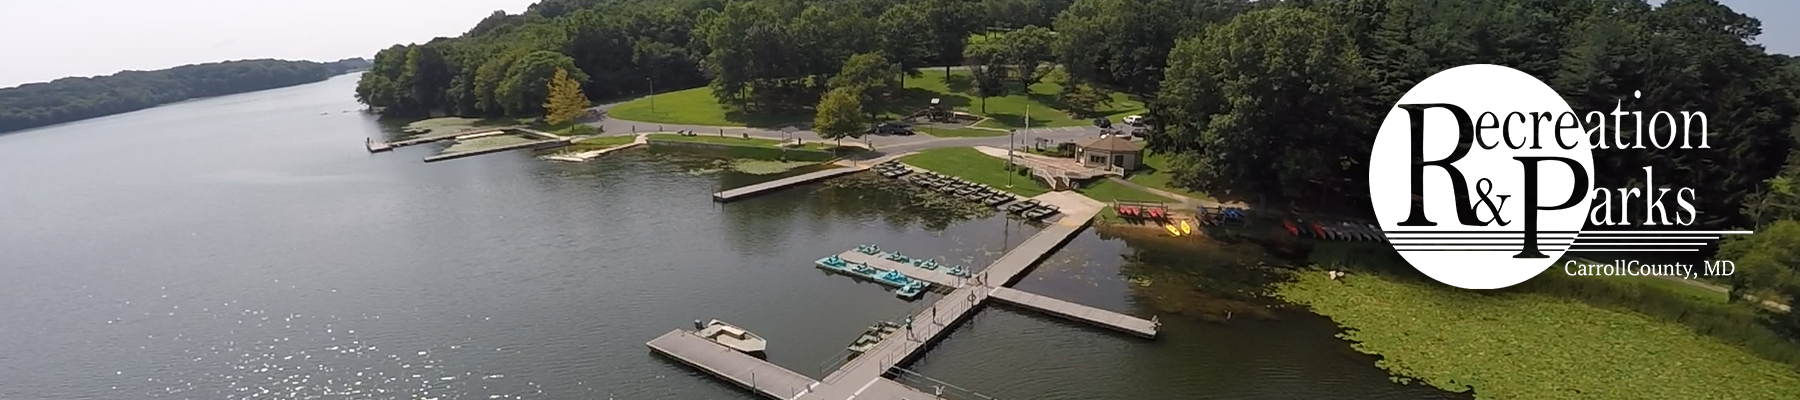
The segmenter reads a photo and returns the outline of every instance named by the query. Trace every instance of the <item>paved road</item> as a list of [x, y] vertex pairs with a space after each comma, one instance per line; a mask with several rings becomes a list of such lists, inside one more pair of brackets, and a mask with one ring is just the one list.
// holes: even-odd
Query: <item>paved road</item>
[[[806, 124], [768, 128], [732, 127], [652, 123], [604, 117], [600, 120], [588, 123], [602, 129], [605, 135], [631, 135], [635, 132], [672, 131], [688, 130], [703, 134], [738, 136], [746, 134], [753, 137], [777, 139], [799, 138], [808, 141], [824, 141]], [[864, 138], [876, 150], [864, 156], [871, 158], [885, 155], [943, 147], [989, 146], [1003, 148], [1009, 147], [1009, 136], [985, 137], [953, 137], [941, 138], [923, 134], [909, 136], [869, 135]], [[1028, 146], [1036, 139], [1042, 138], [1057, 142], [1072, 141], [1097, 136], [1100, 132], [1099, 128], [1091, 126], [1020, 129], [1011, 139], [1021, 148]], [[620, 102], [593, 107], [603, 113]]]

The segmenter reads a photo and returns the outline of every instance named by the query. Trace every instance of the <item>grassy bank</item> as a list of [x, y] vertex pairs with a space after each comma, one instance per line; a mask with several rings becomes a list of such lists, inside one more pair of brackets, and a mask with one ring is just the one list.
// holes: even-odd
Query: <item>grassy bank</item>
[[[1009, 181], [1012, 185], [1011, 192], [1027, 197], [1040, 195], [1050, 190], [1023, 170], [1007, 171], [1005, 160], [984, 154], [972, 148], [957, 147], [925, 150], [901, 159], [904, 163], [998, 188], [1005, 188]], [[1165, 202], [1172, 200], [1107, 180], [1097, 180], [1075, 191], [1102, 202], [1129, 201]]]
[[[941, 69], [927, 70], [919, 77], [906, 79], [904, 87], [895, 98], [876, 101], [865, 105], [886, 118], [909, 115], [928, 106], [931, 99], [939, 99], [942, 104], [956, 110], [985, 116], [991, 118], [978, 126], [994, 128], [1051, 127], [1088, 125], [1092, 118], [1076, 118], [1063, 111], [1057, 95], [1061, 90], [1061, 85], [1043, 81], [1026, 88], [1016, 85], [1009, 90], [1012, 95], [987, 99], [985, 112], [980, 98], [974, 94], [972, 79], [967, 71], [953, 71], [947, 79]], [[609, 116], [621, 119], [654, 123], [767, 127], [812, 121], [813, 114], [803, 111], [785, 113], [746, 113], [719, 103], [708, 86], [647, 97], [618, 105], [608, 111]], [[1145, 109], [1143, 104], [1121, 93], [1115, 93], [1110, 104], [1096, 111], [1116, 121], [1127, 115], [1142, 114]], [[1028, 107], [1030, 112], [1030, 122], [1024, 118]]]
[[1769, 360], [1715, 338], [1703, 335], [1682, 323], [1548, 294], [1523, 291], [1497, 292], [1471, 291], [1373, 274], [1352, 274], [1342, 281], [1329, 280], [1322, 271], [1302, 272], [1295, 281], [1279, 285], [1276, 291], [1280, 298], [1307, 306], [1346, 327], [1345, 337], [1360, 351], [1384, 357], [1377, 365], [1397, 375], [1451, 391], [1474, 390], [1479, 399], [1596, 399], [1697, 398], [1784, 399], [1800, 392], [1800, 378], [1793, 366]]
[[866, 151], [866, 149], [850, 146], [838, 147], [828, 142], [810, 142], [800, 146], [781, 146], [778, 140], [758, 138], [746, 138], [739, 136], [684, 136], [676, 134], [650, 134], [647, 139], [651, 145], [665, 145], [709, 147], [723, 151], [725, 156], [736, 158], [751, 158], [755, 159], [822, 162], [858, 152]]

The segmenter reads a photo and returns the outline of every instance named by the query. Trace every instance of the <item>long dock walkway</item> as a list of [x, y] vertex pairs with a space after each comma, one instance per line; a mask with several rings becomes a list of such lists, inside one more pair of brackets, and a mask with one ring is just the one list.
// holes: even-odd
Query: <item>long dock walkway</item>
[[808, 392], [818, 382], [805, 376], [756, 358], [743, 354], [683, 330], [676, 329], [647, 343], [648, 347], [657, 352], [770, 398], [785, 400], [792, 399]]
[[1157, 335], [1158, 322], [1134, 317], [1127, 315], [1006, 287], [995, 287], [990, 293], [991, 297], [1000, 301], [1074, 320], [1085, 322], [1147, 338], [1153, 338]]
[[824, 179], [862, 171], [867, 168], [839, 167], [786, 178], [718, 192], [713, 195], [714, 201], [725, 202], [735, 200], [790, 186], [802, 184]]
[[909, 152], [889, 155], [870, 160], [852, 161], [841, 161], [834, 163], [840, 167], [743, 187], [717, 192], [713, 195], [714, 201], [726, 202], [763, 193], [769, 191], [867, 170], [879, 163], [913, 154]]

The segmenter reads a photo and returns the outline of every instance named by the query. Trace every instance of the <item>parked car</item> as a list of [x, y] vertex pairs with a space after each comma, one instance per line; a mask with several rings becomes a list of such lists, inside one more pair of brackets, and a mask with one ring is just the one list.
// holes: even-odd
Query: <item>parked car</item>
[[873, 129], [874, 133], [885, 135], [897, 135], [904, 136], [913, 135], [914, 133], [910, 126], [902, 123], [894, 122], [887, 122], [878, 125]]
[[1109, 128], [1113, 125], [1110, 120], [1104, 117], [1094, 119], [1093, 124], [1098, 127], [1105, 129], [1105, 128]]
[[1131, 115], [1123, 118], [1122, 120], [1125, 124], [1135, 126], [1143, 126], [1144, 124], [1143, 117], [1140, 115]]

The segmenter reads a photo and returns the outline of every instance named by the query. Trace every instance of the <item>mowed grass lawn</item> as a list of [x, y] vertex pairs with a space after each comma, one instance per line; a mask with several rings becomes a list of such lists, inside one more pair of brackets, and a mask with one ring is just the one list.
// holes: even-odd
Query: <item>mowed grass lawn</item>
[[[1393, 373], [1451, 391], [1473, 390], [1479, 399], [1632, 399], [1671, 398], [1792, 399], [1800, 390], [1800, 375], [1791, 366], [1760, 358], [1745, 350], [1699, 334], [1681, 324], [1541, 294], [1495, 293], [1448, 288], [1437, 284], [1405, 282], [1377, 275], [1353, 274], [1340, 281], [1329, 280], [1321, 271], [1302, 271], [1295, 281], [1278, 286], [1276, 293], [1288, 301], [1304, 304], [1347, 328], [1344, 336], [1357, 350], [1384, 357], [1376, 364]], [[1706, 377], [1694, 376], [1702, 370]]]
[[[1004, 160], [981, 153], [973, 148], [963, 147], [931, 149], [900, 158], [901, 162], [917, 167], [987, 185], [999, 189], [1004, 189], [1019, 195], [1029, 197], [1045, 193], [1049, 190], [1027, 176], [1017, 175], [1016, 171], [1008, 171]], [[1006, 188], [1010, 176], [1012, 187]]]
[[[1091, 124], [1091, 118], [1075, 118], [1062, 111], [1057, 94], [1062, 88], [1055, 83], [1041, 82], [1030, 86], [1029, 93], [1016, 84], [1008, 96], [989, 98], [984, 112], [979, 98], [975, 95], [969, 71], [953, 70], [947, 78], [942, 68], [921, 70], [921, 77], [906, 77], [904, 88], [894, 98], [881, 100], [863, 105], [888, 119], [911, 114], [928, 106], [934, 97], [944, 105], [953, 109], [992, 118], [978, 126], [1002, 129], [1037, 127], [1083, 126]], [[726, 126], [746, 126], [769, 127], [812, 121], [813, 115], [809, 112], [778, 114], [748, 114], [718, 103], [708, 86], [647, 97], [618, 105], [608, 111], [609, 115], [619, 119], [657, 123]], [[1122, 93], [1114, 93], [1112, 103], [1096, 111], [1117, 122], [1126, 115], [1140, 114], [1145, 111], [1144, 105]], [[1031, 120], [1024, 118], [1028, 107]], [[656, 111], [650, 110], [653, 97]]]
[[1144, 168], [1134, 172], [1126, 179], [1132, 182], [1149, 187], [1160, 189], [1198, 199], [1213, 199], [1209, 194], [1181, 187], [1174, 184], [1170, 166], [1172, 157], [1164, 153], [1156, 153], [1146, 152], [1144, 159]]
[[606, 112], [611, 117], [634, 121], [658, 123], [721, 126], [773, 127], [788, 124], [811, 122], [812, 114], [746, 114], [718, 103], [709, 86], [654, 95], [654, 112], [650, 96], [615, 106]]

